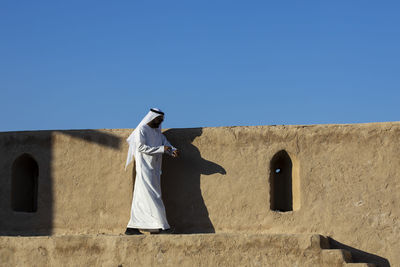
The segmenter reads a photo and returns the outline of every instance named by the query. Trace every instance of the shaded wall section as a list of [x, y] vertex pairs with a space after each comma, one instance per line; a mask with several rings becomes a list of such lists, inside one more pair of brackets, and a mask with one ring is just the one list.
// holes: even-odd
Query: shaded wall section
[[[53, 180], [51, 167], [52, 155], [52, 133], [48, 131], [36, 132], [20, 132], [0, 133], [0, 177], [1, 181], [0, 190], [0, 234], [19, 235], [47, 235], [52, 234], [53, 214], [54, 209], [53, 204]], [[19, 193], [24, 195], [18, 196], [22, 199], [28, 197], [24, 191], [20, 192], [15, 187], [29, 186], [15, 183], [21, 182], [16, 180], [21, 176], [26, 176], [27, 169], [23, 170], [24, 167], [30, 168], [21, 162], [21, 158], [23, 162], [24, 155], [28, 155], [34, 160], [37, 165], [37, 184], [35, 209], [30, 211], [17, 208], [13, 210], [13, 199], [12, 194]], [[13, 193], [13, 182], [15, 191]]]

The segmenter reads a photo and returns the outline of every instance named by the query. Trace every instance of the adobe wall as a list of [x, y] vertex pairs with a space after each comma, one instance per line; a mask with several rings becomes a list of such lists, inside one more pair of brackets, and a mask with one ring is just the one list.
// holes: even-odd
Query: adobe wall
[[[165, 130], [165, 136], [183, 152], [179, 159], [165, 158], [163, 162], [163, 194], [169, 221], [181, 233], [233, 232], [266, 233], [316, 233], [331, 236], [338, 245], [348, 246], [358, 253], [387, 259], [393, 266], [400, 265], [400, 257], [397, 253], [400, 235], [399, 211], [400, 193], [400, 160], [399, 151], [400, 122], [388, 123], [342, 125], [286, 126], [228, 127]], [[0, 232], [4, 235], [30, 235], [95, 234], [99, 233], [118, 234], [123, 232], [129, 219], [133, 182], [135, 174], [132, 165], [124, 172], [127, 147], [125, 140], [132, 129], [102, 130], [9, 132], [0, 133]], [[39, 167], [37, 213], [14, 212], [11, 207], [11, 187], [12, 165], [15, 159], [23, 153], [28, 153], [35, 159]], [[286, 150], [292, 161], [294, 211], [280, 212], [270, 210], [270, 161], [280, 150]]]

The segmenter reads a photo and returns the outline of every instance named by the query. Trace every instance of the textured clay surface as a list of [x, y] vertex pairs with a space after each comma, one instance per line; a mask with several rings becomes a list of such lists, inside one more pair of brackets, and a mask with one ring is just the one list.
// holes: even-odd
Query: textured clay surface
[[[400, 233], [399, 209], [400, 193], [400, 122], [388, 123], [344, 125], [226, 127], [213, 128], [169, 129], [164, 132], [173, 145], [182, 150], [180, 159], [164, 157], [162, 181], [164, 199], [170, 224], [174, 225], [178, 233], [254, 233], [273, 234], [316, 233], [331, 237], [333, 246], [350, 249], [355, 259], [366, 259], [385, 266], [400, 266], [400, 254], [398, 249]], [[128, 221], [135, 173], [133, 163], [125, 172], [124, 167], [128, 145], [125, 141], [132, 129], [108, 130], [42, 131], [30, 132], [0, 132], [0, 232], [4, 235], [65, 235], [96, 234], [118, 235], [124, 231]], [[39, 166], [37, 206], [37, 213], [13, 212], [11, 205], [11, 187], [12, 167], [15, 160], [24, 153], [31, 155]], [[271, 160], [282, 150], [288, 154], [292, 162], [293, 196], [293, 211], [283, 212], [271, 210]]]

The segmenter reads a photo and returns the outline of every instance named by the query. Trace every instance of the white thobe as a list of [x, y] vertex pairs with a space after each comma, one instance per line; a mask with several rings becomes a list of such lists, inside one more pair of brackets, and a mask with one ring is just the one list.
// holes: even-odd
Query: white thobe
[[161, 133], [159, 129], [154, 129], [146, 125], [144, 125], [137, 129], [138, 133], [134, 136], [136, 145], [135, 157], [136, 167], [136, 176], [132, 203], [130, 220], [127, 227], [129, 228], [148, 229], [169, 229], [170, 227], [167, 221], [165, 209], [161, 195], [161, 185], [160, 181], [162, 158], [164, 151], [164, 146], [171, 146], [165, 136]]

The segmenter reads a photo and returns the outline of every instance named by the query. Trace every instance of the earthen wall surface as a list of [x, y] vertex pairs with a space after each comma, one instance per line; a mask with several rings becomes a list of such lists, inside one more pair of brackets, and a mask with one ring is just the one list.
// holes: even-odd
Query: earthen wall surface
[[[388, 259], [393, 266], [400, 266], [399, 240], [400, 236], [400, 154], [400, 122], [388, 123], [344, 125], [285, 126], [230, 127], [181, 129], [169, 129], [164, 132], [172, 144], [182, 150], [180, 159], [164, 158], [162, 179], [163, 195], [169, 221], [181, 233], [316, 233], [332, 237], [337, 242], [364, 252]], [[119, 234], [123, 232], [129, 219], [130, 207], [135, 173], [133, 164], [124, 170], [127, 148], [125, 140], [132, 129], [107, 130], [46, 131], [26, 132], [0, 132], [0, 233], [5, 235]], [[39, 165], [37, 213], [14, 212], [11, 207], [11, 188], [12, 164], [22, 153], [29, 153]], [[285, 150], [291, 157], [296, 178], [294, 189], [299, 191], [294, 195], [294, 211], [280, 212], [270, 210], [270, 161], [280, 150]]]

